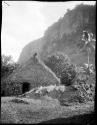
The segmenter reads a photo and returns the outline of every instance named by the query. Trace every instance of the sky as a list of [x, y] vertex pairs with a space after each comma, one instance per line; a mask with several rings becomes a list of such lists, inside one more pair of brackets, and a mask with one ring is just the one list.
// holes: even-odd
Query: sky
[[95, 3], [95, 1], [78, 1], [60, 2], [48, 2], [30, 1], [4, 1], [6, 2], [5, 4], [3, 0], [2, 5], [2, 18], [1, 37], [1, 53], [7, 56], [11, 55], [14, 62], [17, 62], [20, 54], [25, 45], [41, 37], [43, 37], [45, 30], [60, 18], [63, 17], [67, 10], [68, 9], [72, 9], [77, 5], [81, 3], [94, 5]]

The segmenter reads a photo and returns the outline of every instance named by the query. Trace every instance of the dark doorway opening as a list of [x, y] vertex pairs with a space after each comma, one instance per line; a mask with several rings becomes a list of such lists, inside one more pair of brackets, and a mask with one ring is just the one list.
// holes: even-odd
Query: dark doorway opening
[[1, 96], [5, 96], [5, 92], [4, 89], [1, 93]]
[[22, 93], [28, 92], [30, 89], [30, 83], [24, 82], [22, 88]]

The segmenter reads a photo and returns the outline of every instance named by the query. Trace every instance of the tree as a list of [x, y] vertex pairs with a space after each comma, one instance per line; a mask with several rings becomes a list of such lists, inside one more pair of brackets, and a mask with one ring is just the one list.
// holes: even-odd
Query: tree
[[13, 83], [14, 85], [16, 84], [12, 82], [11, 84], [10, 80], [7, 80], [8, 76], [17, 68], [18, 68], [19, 65], [17, 64], [13, 61], [11, 56], [7, 56], [3, 55], [1, 57], [1, 96], [5, 96], [8, 95], [8, 91], [9, 88], [10, 90], [9, 91], [12, 92], [12, 90], [11, 90]]
[[92, 47], [95, 52], [95, 41], [96, 41], [92, 33], [90, 33], [87, 31], [83, 31], [83, 34], [82, 39], [84, 42], [84, 44], [83, 49], [79, 50], [82, 51], [85, 49], [87, 50], [88, 56], [88, 67], [86, 67], [90, 70], [89, 71], [91, 70], [90, 66], [91, 68], [90, 64], [91, 66], [90, 61], [90, 55]]
[[45, 64], [55, 73], [58, 78], [60, 78], [62, 84], [67, 85], [71, 85], [73, 82], [74, 77], [75, 79], [76, 73], [75, 67], [72, 63], [71, 65], [71, 62], [68, 56], [63, 54], [64, 53], [58, 53], [60, 52], [56, 53], [55, 53], [51, 55], [46, 59], [48, 60], [45, 60]]
[[13, 61], [11, 56], [8, 56], [2, 55], [1, 60], [1, 78], [6, 77], [12, 73], [14, 69], [15, 70], [18, 66], [18, 64], [17, 64]]

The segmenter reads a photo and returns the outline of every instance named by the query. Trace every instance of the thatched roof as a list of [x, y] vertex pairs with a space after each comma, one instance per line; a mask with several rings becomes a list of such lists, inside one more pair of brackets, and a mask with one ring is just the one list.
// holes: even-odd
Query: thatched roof
[[23, 65], [13, 72], [13, 73], [10, 77], [12, 81], [22, 82], [26, 82], [31, 83], [31, 86], [36, 87], [43, 85], [42, 86], [52, 85], [50, 84], [55, 85], [53, 84], [59, 85], [60, 81], [52, 71], [42, 62], [35, 57], [30, 58], [24, 65], [23, 63]]

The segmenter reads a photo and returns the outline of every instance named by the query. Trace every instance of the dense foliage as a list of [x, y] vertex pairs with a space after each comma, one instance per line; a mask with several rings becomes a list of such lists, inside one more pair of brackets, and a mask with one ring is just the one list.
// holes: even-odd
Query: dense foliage
[[87, 101], [88, 99], [88, 101], [92, 100], [93, 102], [95, 95], [95, 72], [94, 67], [91, 63], [91, 67], [89, 69], [88, 66], [85, 64], [84, 64], [81, 66], [77, 66], [72, 64], [70, 61], [69, 57], [61, 53], [57, 53], [53, 54], [46, 59], [48, 60], [45, 60], [45, 63], [57, 76], [58, 77], [61, 79], [61, 84], [64, 84], [66, 86], [72, 86], [78, 90], [80, 97], [81, 98], [83, 98], [83, 101]]
[[11, 56], [8, 56], [2, 55], [1, 60], [1, 78], [6, 77], [12, 73], [13, 71], [14, 70], [18, 67], [18, 66], [19, 65], [14, 62], [13, 61]]
[[75, 77], [76, 77], [76, 73], [75, 66], [73, 64], [72, 65], [68, 56], [63, 54], [64, 53], [56, 53], [54, 54], [53, 54], [46, 59], [48, 60], [45, 60], [45, 63], [56, 75], [58, 77], [61, 79], [61, 83], [65, 85], [71, 85], [72, 84]]
[[78, 89], [81, 95], [84, 99], [85, 101], [89, 100], [87, 101], [93, 101], [95, 97], [95, 82], [96, 80], [95, 75], [95, 71], [93, 67], [91, 70], [87, 67], [84, 65], [76, 68], [77, 72], [77, 74], [75, 82], [73, 85]]
[[[84, 64], [81, 66], [77, 66], [72, 64], [68, 56], [63, 54], [64, 53], [55, 53], [51, 55], [45, 60], [45, 63], [56, 75], [61, 80], [61, 84], [62, 84], [68, 87], [70, 86], [75, 87], [78, 93], [77, 94], [75, 93], [74, 97], [70, 97], [67, 101], [69, 103], [68, 101], [73, 100], [73, 103], [75, 98], [76, 101], [81, 100], [81, 102], [93, 101], [95, 98], [95, 70], [92, 64], [91, 63], [91, 68], [88, 68], [86, 64]], [[9, 59], [8, 57], [7, 61], [2, 61], [2, 68], [3, 78], [2, 76], [1, 85], [1, 95], [4, 96], [12, 96], [22, 94], [22, 92], [19, 81], [12, 81], [6, 77], [10, 75], [15, 68], [14, 68], [10, 70], [10, 67], [12, 66], [13, 67], [12, 63], [8, 63]], [[64, 97], [61, 97], [63, 93], [63, 95], [69, 92], [64, 92], [58, 93], [60, 91], [55, 91], [52, 93], [51, 91], [50, 94], [52, 97], [53, 93], [54, 95], [57, 99], [56, 95], [61, 98], [61, 100], [62, 104], [66, 104], [66, 101]], [[7, 68], [9, 69], [9, 70], [3, 70]], [[72, 90], [73, 93], [76, 90]], [[8, 75], [3, 75], [5, 74], [7, 74]], [[5, 63], [3, 63], [3, 62], [7, 62]], [[51, 87], [50, 89], [52, 89]]]
[[10, 92], [15, 93], [13, 91], [15, 90], [12, 90], [12, 85], [13, 83], [15, 87], [15, 85], [12, 81], [12, 84], [11, 81], [7, 79], [8, 77], [19, 65], [17, 64], [13, 61], [11, 56], [8, 56], [2, 55], [1, 60], [1, 94], [2, 96], [9, 95], [8, 91], [9, 92], [12, 93]]

